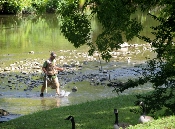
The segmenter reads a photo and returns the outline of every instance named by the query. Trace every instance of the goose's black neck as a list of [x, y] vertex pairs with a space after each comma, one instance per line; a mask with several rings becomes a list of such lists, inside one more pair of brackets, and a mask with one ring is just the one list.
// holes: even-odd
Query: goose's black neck
[[115, 124], [119, 125], [118, 124], [118, 111], [116, 110], [114, 110], [115, 116]]
[[72, 125], [72, 129], [75, 129], [75, 123], [74, 118], [71, 119]]
[[142, 103], [141, 107], [142, 105], [142, 115], [145, 115], [146, 113], [146, 109], [144, 103]]

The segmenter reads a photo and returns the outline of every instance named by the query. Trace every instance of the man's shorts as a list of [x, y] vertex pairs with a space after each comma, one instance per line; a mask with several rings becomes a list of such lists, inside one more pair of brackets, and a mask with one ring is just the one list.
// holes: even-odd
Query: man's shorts
[[[59, 83], [57, 75], [55, 78], [50, 77], [52, 78], [47, 78], [47, 87], [51, 87], [51, 89], [54, 89], [59, 88], [60, 84]], [[46, 87], [46, 78], [44, 78], [44, 82], [43, 86]]]

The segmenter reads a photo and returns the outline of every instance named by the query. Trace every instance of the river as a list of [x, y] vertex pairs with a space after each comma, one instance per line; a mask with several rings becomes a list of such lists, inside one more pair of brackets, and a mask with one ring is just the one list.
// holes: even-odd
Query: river
[[[50, 15], [34, 16], [31, 15], [27, 16], [12, 16], [0, 15], [0, 83], [0, 107], [12, 113], [27, 114], [40, 110], [50, 109], [50, 108], [69, 105], [109, 97], [117, 96], [116, 92], [112, 92], [113, 88], [106, 86], [110, 74], [112, 79], [116, 80], [125, 81], [131, 77], [137, 77], [141, 75], [133, 71], [141, 64], [144, 65], [145, 57], [154, 57], [155, 55], [150, 45], [136, 38], [131, 41], [124, 44], [121, 49], [112, 53], [113, 57], [109, 63], [107, 63], [99, 58], [98, 53], [94, 53], [94, 56], [88, 56], [88, 46], [83, 46], [77, 49], [75, 49], [71, 43], [70, 44], [61, 33], [59, 27], [60, 21], [58, 15], [48, 14]], [[68, 97], [59, 98], [55, 97], [55, 91], [50, 89], [48, 91], [44, 98], [39, 97], [41, 85], [42, 85], [41, 72], [42, 63], [49, 57], [51, 51], [55, 51], [58, 55], [57, 60], [58, 65], [65, 68], [65, 72], [58, 74], [59, 79], [62, 91], [71, 92]], [[145, 14], [137, 14], [136, 17], [141, 21], [145, 28], [142, 33], [151, 36], [149, 27], [153, 24], [158, 24]], [[96, 35], [100, 33], [101, 28], [96, 19], [92, 19], [93, 33], [92, 38], [95, 42]], [[136, 89], [133, 89], [122, 94], [127, 94], [132, 91], [132, 93], [142, 92], [143, 88]], [[99, 79], [104, 78], [106, 79], [105, 84], [98, 84]], [[72, 92], [71, 89], [76, 86], [79, 90], [76, 92]], [[68, 68], [66, 65], [73, 66]], [[148, 87], [149, 88], [144, 90], [149, 90], [152, 88]], [[102, 71], [98, 70], [102, 68]]]

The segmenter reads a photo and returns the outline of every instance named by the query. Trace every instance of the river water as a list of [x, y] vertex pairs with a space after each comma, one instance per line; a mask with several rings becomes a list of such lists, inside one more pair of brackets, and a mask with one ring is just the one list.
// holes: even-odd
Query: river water
[[[112, 92], [113, 88], [106, 86], [110, 75], [110, 79], [117, 80], [123, 82], [132, 77], [132, 78], [140, 76], [140, 74], [134, 71], [140, 70], [137, 66], [145, 64], [145, 57], [152, 57], [155, 55], [150, 45], [136, 38], [133, 41], [125, 43], [120, 50], [113, 52], [113, 57], [110, 62], [107, 63], [99, 58], [98, 53], [94, 53], [94, 56], [88, 56], [88, 46], [83, 46], [77, 49], [75, 49], [71, 43], [69, 43], [61, 33], [59, 28], [60, 20], [56, 15], [48, 14], [50, 15], [34, 16], [9, 16], [1, 15], [0, 18], [0, 82], [0, 107], [12, 113], [27, 114], [40, 110], [45, 110], [50, 108], [75, 104], [98, 99], [112, 97], [118, 95], [114, 92]], [[70, 92], [69, 96], [61, 98], [55, 97], [55, 90], [48, 89], [48, 93], [46, 93], [44, 98], [39, 97], [41, 85], [42, 85], [41, 71], [41, 67], [45, 59], [48, 59], [51, 51], [55, 51], [58, 55], [57, 60], [58, 66], [65, 68], [65, 72], [60, 72], [58, 75], [61, 86], [62, 93], [66, 92]], [[145, 28], [142, 33], [151, 36], [150, 31], [150, 24], [156, 24], [151, 18], [143, 14], [138, 14], [137, 17], [141, 21]], [[95, 42], [96, 35], [100, 34], [101, 27], [95, 19], [92, 20], [93, 32], [92, 38]], [[143, 92], [143, 90], [151, 90], [150, 86], [146, 89], [141, 87], [136, 89], [132, 89], [123, 93], [123, 94]], [[72, 92], [72, 88], [76, 86], [78, 88], [78, 92]], [[103, 83], [101, 83], [100, 79], [104, 79]]]

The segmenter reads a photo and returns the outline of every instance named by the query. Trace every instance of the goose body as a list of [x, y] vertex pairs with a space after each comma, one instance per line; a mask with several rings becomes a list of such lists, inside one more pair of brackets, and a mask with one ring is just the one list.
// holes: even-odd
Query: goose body
[[139, 123], [145, 123], [150, 121], [154, 119], [150, 116], [141, 115], [139, 119]]
[[114, 129], [119, 129], [120, 128], [119, 125], [115, 124], [114, 125]]
[[74, 117], [73, 116], [69, 116], [64, 120], [70, 120], [72, 124], [72, 129], [75, 129], [75, 124]]
[[147, 116], [146, 114], [146, 110], [144, 102], [141, 101], [139, 104], [142, 108], [142, 112], [141, 116], [140, 116], [138, 121], [140, 122], [138, 123], [144, 123], [154, 120], [154, 118], [150, 116]]

